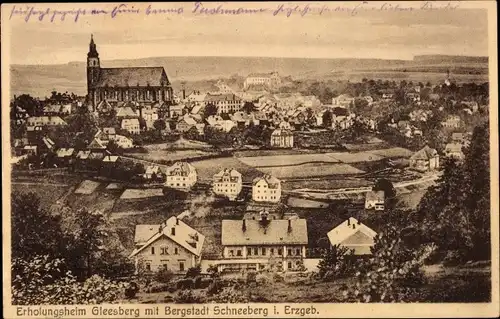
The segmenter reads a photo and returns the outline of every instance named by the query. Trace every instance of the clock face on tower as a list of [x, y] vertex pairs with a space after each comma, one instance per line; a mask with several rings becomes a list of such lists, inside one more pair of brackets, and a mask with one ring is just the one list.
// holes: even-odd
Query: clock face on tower
[[88, 62], [88, 66], [90, 67], [94, 67], [98, 66], [98, 60], [96, 59], [89, 59]]

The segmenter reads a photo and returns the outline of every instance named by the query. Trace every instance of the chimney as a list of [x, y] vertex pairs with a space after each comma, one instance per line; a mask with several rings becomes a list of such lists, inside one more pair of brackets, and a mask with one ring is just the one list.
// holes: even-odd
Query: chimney
[[347, 223], [348, 226], [350, 226], [350, 218], [348, 218]]
[[179, 225], [179, 219], [176, 217], [175, 216], [176, 225]]
[[288, 219], [288, 232], [289, 234], [292, 230], [291, 223], [291, 219]]
[[358, 225], [361, 225], [361, 222], [359, 218], [358, 221]]
[[246, 230], [246, 222], [244, 218], [243, 220], [242, 227], [242, 231], [245, 232]]
[[175, 236], [175, 227], [172, 227], [171, 230], [171, 235], [174, 236]]
[[352, 228], [355, 229], [356, 226], [353, 222]]
[[186, 97], [185, 93], [185, 89], [182, 90], [183, 98], [184, 100]]

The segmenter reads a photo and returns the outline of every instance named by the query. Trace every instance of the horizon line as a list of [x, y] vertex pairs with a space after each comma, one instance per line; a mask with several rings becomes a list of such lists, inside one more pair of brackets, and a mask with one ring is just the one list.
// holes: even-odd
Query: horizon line
[[[415, 61], [415, 57], [429, 57], [433, 56], [438, 57], [452, 57], [475, 58], [485, 58], [489, 59], [489, 56], [479, 55], [461, 55], [439, 54], [422, 54], [420, 55], [415, 55], [410, 59], [396, 58], [398, 59], [390, 58], [379, 58], [375, 57], [371, 58], [343, 57], [294, 57], [262, 56], [232, 56], [210, 55], [173, 56], [155, 56], [132, 58], [129, 59], [125, 58], [120, 59], [100, 60], [109, 62], [116, 61], [129, 61], [145, 59], [172, 58], [240, 58], [285, 59], [296, 59], [319, 60], [370, 60], [393, 61], [403, 61], [401, 62]], [[67, 65], [77, 63], [85, 63], [85, 61], [70, 61], [65, 63], [53, 63], [33, 64], [11, 63], [10, 66], [35, 66], [48, 65], [52, 66], [59, 65]]]

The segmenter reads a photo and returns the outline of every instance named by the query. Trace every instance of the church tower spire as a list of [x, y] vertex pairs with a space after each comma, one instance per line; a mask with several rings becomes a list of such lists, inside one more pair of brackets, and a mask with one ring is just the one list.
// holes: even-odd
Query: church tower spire
[[88, 97], [92, 106], [93, 110], [95, 110], [97, 101], [96, 92], [95, 88], [100, 77], [100, 61], [99, 56], [96, 45], [93, 38], [93, 34], [91, 34], [91, 38], [89, 46], [89, 51], [87, 55], [87, 85]]

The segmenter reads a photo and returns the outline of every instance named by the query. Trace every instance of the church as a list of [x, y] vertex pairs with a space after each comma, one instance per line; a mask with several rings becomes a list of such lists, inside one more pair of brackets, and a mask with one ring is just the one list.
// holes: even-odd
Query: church
[[87, 57], [87, 83], [88, 101], [92, 107], [92, 111], [97, 111], [101, 102], [106, 102], [115, 107], [126, 103], [131, 102], [137, 105], [150, 105], [154, 103], [164, 104], [167, 106], [173, 104], [174, 98], [172, 86], [163, 67], [134, 67], [112, 68], [101, 68], [99, 56], [92, 34]]

